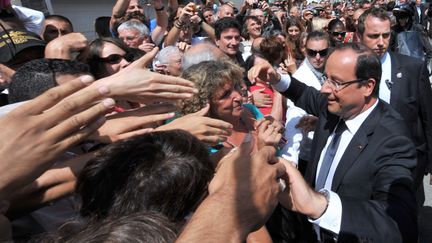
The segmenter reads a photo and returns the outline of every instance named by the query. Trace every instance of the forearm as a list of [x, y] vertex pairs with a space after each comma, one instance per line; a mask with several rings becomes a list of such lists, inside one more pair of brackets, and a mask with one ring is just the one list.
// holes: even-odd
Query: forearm
[[283, 119], [283, 115], [284, 111], [283, 106], [283, 100], [284, 100], [282, 95], [276, 91], [274, 91], [274, 95], [272, 109], [270, 115], [276, 120], [281, 122]]
[[112, 17], [117, 18], [121, 18], [125, 13], [130, 3], [130, 0], [117, 0], [117, 1], [113, 8], [112, 13]]
[[14, 218], [35, 210], [45, 205], [50, 202], [54, 201], [69, 195], [74, 192], [77, 178], [82, 169], [90, 159], [94, 157], [95, 153], [88, 153], [76, 157], [58, 165], [54, 168], [48, 170], [33, 182], [30, 184], [22, 188], [10, 196], [10, 208], [8, 212], [8, 215]]
[[[36, 204], [43, 204], [61, 197], [74, 191], [74, 188], [66, 187], [59, 187], [62, 185], [70, 185], [71, 182], [75, 183], [76, 180], [83, 167], [86, 165], [89, 160], [95, 156], [95, 152], [81, 155], [60, 164], [48, 170], [30, 184], [20, 189], [10, 196], [11, 208], [14, 208], [19, 205], [26, 206]], [[34, 200], [22, 200], [25, 198], [31, 198], [32, 194]], [[68, 190], [61, 191], [57, 188], [63, 188]], [[40, 196], [33, 196], [38, 195]]]
[[215, 195], [210, 195], [204, 200], [195, 212], [190, 220], [176, 241], [177, 243], [186, 242], [244, 242], [250, 230], [240, 226], [238, 216], [235, 211], [235, 205], [227, 205], [225, 200], [222, 200]]
[[203, 21], [201, 25], [202, 28], [207, 34], [211, 39], [212, 41], [216, 41], [215, 31], [213, 27], [207, 23]]
[[70, 181], [68, 182], [64, 182], [50, 187], [45, 190], [34, 193], [30, 195], [26, 195], [25, 197], [17, 199], [16, 201], [11, 202], [11, 206], [7, 214], [11, 218], [18, 218], [22, 216], [45, 206], [54, 201], [70, 195], [75, 191], [76, 181]]
[[177, 43], [179, 35], [180, 35], [180, 29], [175, 26], [174, 25], [168, 33], [165, 39], [164, 45], [166, 46], [175, 45]]
[[168, 0], [168, 7], [170, 11], [170, 14], [175, 14], [177, 12], [178, 8], [178, 1], [176, 0]]
[[119, 21], [119, 20], [125, 13], [127, 9], [130, 2], [130, 0], [117, 0], [117, 1], [113, 8], [111, 17], [110, 22], [110, 29], [115, 31], [116, 32], [114, 29]]
[[155, 5], [156, 19], [156, 26], [154, 30], [152, 31], [151, 35], [153, 42], [155, 45], [159, 45], [163, 39], [163, 37], [168, 26], [168, 15], [166, 10], [165, 9], [159, 10], [165, 6], [162, 3], [160, 7]]

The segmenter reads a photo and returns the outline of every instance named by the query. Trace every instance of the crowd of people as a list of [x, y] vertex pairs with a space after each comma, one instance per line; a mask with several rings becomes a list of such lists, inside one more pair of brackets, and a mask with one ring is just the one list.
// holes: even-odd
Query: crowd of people
[[136, 0], [117, 0], [110, 16], [97, 17], [94, 24], [96, 39], [91, 40], [74, 30], [73, 22], [63, 15], [49, 15], [2, 0], [0, 6], [0, 127], [0, 241], [35, 242], [344, 242], [418, 242], [417, 211], [425, 202], [423, 178], [432, 171], [432, 94], [430, 76], [432, 25], [432, 7], [420, 1], [351, 1], [245, 0], [239, 5], [226, 1], [204, 1], [156, 0], [146, 3]]

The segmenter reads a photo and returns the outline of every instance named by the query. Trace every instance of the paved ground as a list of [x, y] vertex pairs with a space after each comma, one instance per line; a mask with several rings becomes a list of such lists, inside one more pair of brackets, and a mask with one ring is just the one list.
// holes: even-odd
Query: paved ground
[[432, 243], [432, 187], [429, 183], [429, 176], [428, 176], [424, 178], [425, 195], [426, 199], [424, 206], [420, 209], [419, 214], [419, 219], [420, 243]]

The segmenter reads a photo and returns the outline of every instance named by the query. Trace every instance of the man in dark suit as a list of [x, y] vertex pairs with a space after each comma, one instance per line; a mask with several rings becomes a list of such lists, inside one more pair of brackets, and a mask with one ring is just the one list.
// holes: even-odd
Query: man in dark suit
[[[281, 77], [269, 64], [263, 63], [252, 68], [249, 72], [249, 78], [265, 79], [273, 84], [275, 88], [309, 113], [319, 117], [312, 146], [313, 160], [308, 164], [305, 179], [301, 175], [290, 163], [285, 163], [287, 170], [287, 189], [280, 199], [281, 206], [305, 215], [312, 224], [318, 239], [308, 239], [309, 241], [342, 242], [417, 242], [416, 206], [412, 188], [411, 170], [416, 166], [415, 149], [409, 137], [409, 133], [401, 117], [386, 103], [378, 99], [378, 89], [381, 73], [380, 59], [368, 48], [360, 44], [351, 44], [338, 47], [328, 57], [325, 69], [325, 81], [320, 92], [299, 82], [293, 78]], [[305, 228], [301, 239], [313, 234]]]
[[413, 7], [415, 11], [414, 18], [414, 23], [417, 24], [422, 25], [426, 30], [427, 24], [427, 19], [426, 21], [427, 15], [426, 17], [426, 12], [429, 6], [429, 3], [427, 3], [423, 4], [421, 0], [416, 0], [414, 5]]
[[364, 44], [376, 52], [381, 57], [382, 68], [381, 83], [379, 87], [379, 98], [390, 104], [404, 119], [411, 133], [412, 139], [416, 147], [418, 163], [413, 175], [414, 177], [414, 188], [417, 192], [417, 200], [419, 205], [422, 205], [424, 201], [423, 180], [425, 172], [430, 172], [432, 168], [430, 161], [432, 157], [432, 93], [429, 80], [429, 74], [425, 63], [419, 59], [414, 58], [394, 53], [388, 51], [391, 30], [390, 23], [390, 19], [384, 10], [378, 9], [371, 9], [366, 11], [359, 19], [358, 30], [359, 40]]

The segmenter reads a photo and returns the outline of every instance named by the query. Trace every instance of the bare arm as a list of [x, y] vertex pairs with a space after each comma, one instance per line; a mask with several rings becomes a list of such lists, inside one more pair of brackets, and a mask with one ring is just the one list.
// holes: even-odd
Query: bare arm
[[59, 37], [49, 42], [45, 49], [45, 58], [54, 58], [70, 60], [72, 59], [72, 54], [75, 52], [80, 52], [84, 50], [84, 49], [88, 47], [88, 42], [86, 38], [83, 34], [79, 33], [72, 33]]
[[275, 91], [274, 92], [273, 103], [271, 113], [270, 113], [273, 118], [278, 121], [282, 121], [283, 119], [283, 115], [284, 111], [283, 104], [284, 98], [279, 92]]
[[192, 17], [191, 16], [191, 21], [197, 24], [200, 24], [200, 26], [207, 34], [211, 39], [214, 43], [216, 40], [215, 31], [213, 27], [204, 21], [196, 14]]
[[169, 14], [173, 14], [177, 13], [178, 5], [178, 1], [176, 0], [168, 0], [168, 4]]
[[119, 21], [119, 20], [125, 13], [130, 3], [130, 0], [117, 0], [116, 4], [114, 6], [112, 11], [112, 15], [110, 21], [110, 29], [113, 30], [114, 30]]
[[165, 32], [168, 26], [168, 15], [166, 10], [161, 8], [165, 8], [161, 0], [155, 0], [154, 2], [154, 6], [156, 14], [156, 26], [154, 30], [152, 31], [151, 36], [153, 42], [157, 47], [162, 42]]
[[166, 37], [164, 42], [164, 46], [167, 46], [174, 45], [178, 42], [178, 38], [180, 34], [181, 29], [179, 28], [183, 26], [176, 20], [174, 23], [173, 27], [171, 28]]
[[219, 163], [219, 168], [209, 187], [209, 195], [197, 209], [176, 242], [244, 242], [248, 234], [260, 228], [266, 221], [272, 212], [277, 203], [276, 197], [280, 192], [281, 188], [277, 182], [277, 178], [282, 177], [284, 167], [281, 163], [269, 164], [277, 158], [274, 157], [275, 149], [271, 147], [265, 147], [257, 153], [251, 156], [250, 153], [251, 147], [251, 143], [244, 143], [235, 151], [224, 157]]
[[191, 2], [185, 6], [181, 11], [180, 15], [178, 16], [178, 20], [174, 21], [174, 25], [169, 32], [165, 40], [165, 46], [174, 45], [178, 42], [178, 39], [180, 34], [181, 28], [186, 27], [190, 24], [190, 18], [193, 16], [194, 12], [194, 7], [192, 6], [196, 5], [192, 2]]
[[94, 157], [95, 153], [88, 153], [76, 157], [58, 164], [54, 167], [48, 170], [33, 182], [14, 193], [11, 197], [10, 202], [10, 207], [8, 213], [12, 218], [16, 218], [16, 217], [32, 211], [45, 205], [45, 204], [71, 194], [75, 190], [75, 186], [77, 178], [82, 169], [90, 159]]
[[62, 154], [69, 148], [81, 141], [104, 123], [104, 115], [114, 106], [114, 100], [105, 98], [102, 102], [98, 102], [105, 97], [107, 86], [97, 89], [86, 87], [93, 79], [88, 76], [84, 76], [51, 89], [40, 96], [15, 109], [0, 119], [0, 126], [9, 128], [0, 131], [0, 139], [9, 143], [3, 143], [0, 149], [0, 155], [2, 159], [0, 165], [0, 199], [8, 199], [12, 193], [33, 181], [50, 168], [57, 157]]

